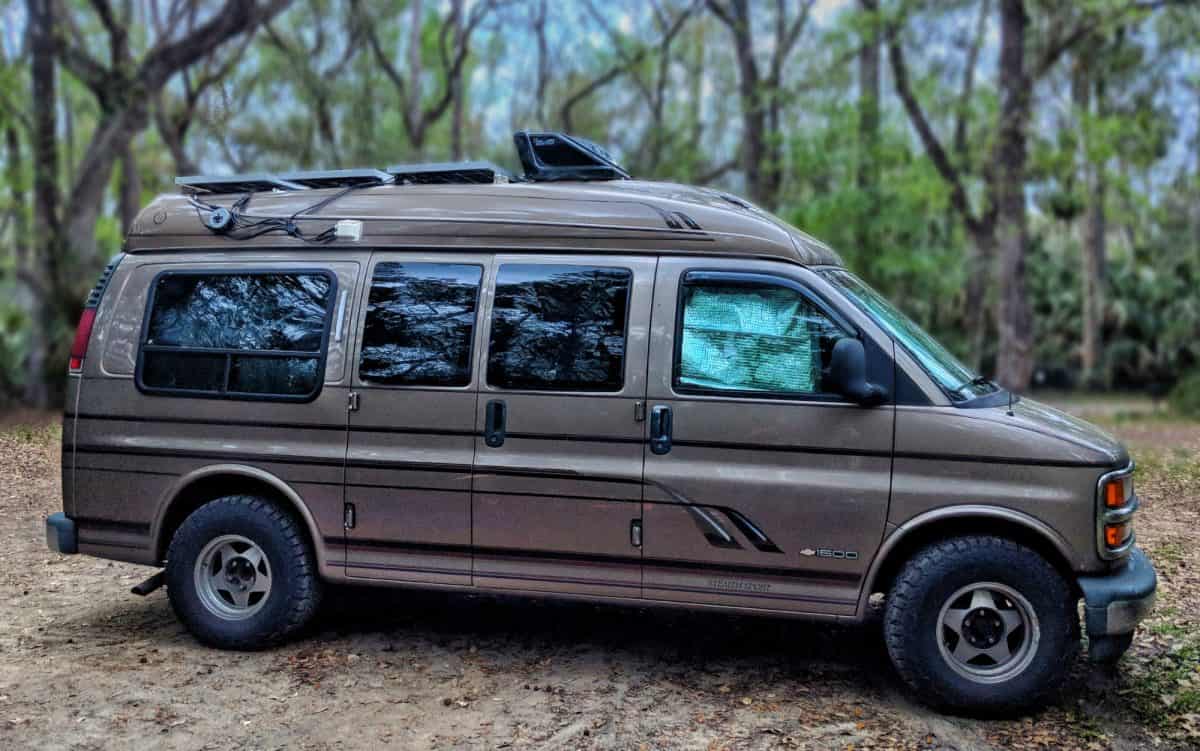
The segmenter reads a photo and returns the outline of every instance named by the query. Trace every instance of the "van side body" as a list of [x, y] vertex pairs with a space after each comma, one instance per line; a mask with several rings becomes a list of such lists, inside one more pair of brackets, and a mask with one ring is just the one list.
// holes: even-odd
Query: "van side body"
[[[1013, 541], [1041, 557], [1085, 603], [1094, 657], [1118, 656], [1153, 600], [1153, 571], [1130, 537], [1116, 553], [1104, 546], [1104, 481], [1133, 471], [1126, 448], [1089, 425], [1025, 398], [955, 400], [877, 318], [850, 301], [831, 275], [842, 263], [832, 250], [753, 207], [716, 192], [668, 183], [587, 183], [378, 187], [355, 191], [297, 222], [318, 228], [338, 219], [362, 222], [361, 239], [315, 246], [281, 234], [240, 242], [205, 229], [186, 196], [160, 196], [140, 214], [99, 299], [86, 356], [70, 374], [63, 437], [63, 513], [47, 521], [51, 548], [151, 566], [166, 565], [173, 538], [191, 514], [217, 498], [251, 495], [277, 505], [303, 529], [322, 581], [518, 593], [859, 622], [867, 617], [873, 592], [888, 593], [914, 555], [944, 540], [986, 535]], [[726, 346], [712, 323], [749, 296], [792, 306], [825, 331], [781, 356], [804, 372], [758, 374], [802, 387], [794, 391], [738, 390], [691, 373], [697, 362], [728, 379], [728, 356], [695, 359]], [[230, 315], [217, 287], [248, 295], [301, 295], [304, 313], [277, 312], [304, 336], [277, 346], [182, 345], [180, 316]], [[839, 336], [861, 342], [868, 377], [886, 398], [866, 407], [821, 388], [822, 364]], [[248, 212], [289, 217], [332, 190], [253, 194]], [[436, 369], [388, 337], [392, 321], [419, 317]], [[423, 312], [415, 301], [432, 289], [456, 289]], [[579, 303], [568, 325], [547, 311], [566, 300]], [[253, 332], [269, 315], [246, 310], [244, 331]], [[265, 393], [263, 384], [282, 384], [286, 394]], [[238, 195], [207, 199], [230, 206]]]

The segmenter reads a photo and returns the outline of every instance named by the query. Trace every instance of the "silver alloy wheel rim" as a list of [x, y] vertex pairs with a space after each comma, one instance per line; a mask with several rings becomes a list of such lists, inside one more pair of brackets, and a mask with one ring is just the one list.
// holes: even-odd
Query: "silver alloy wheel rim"
[[935, 637], [942, 657], [956, 673], [976, 683], [995, 684], [1010, 680], [1026, 670], [1035, 657], [1040, 637], [1039, 622], [1035, 611], [1026, 598], [1010, 587], [996, 582], [980, 582], [963, 587], [950, 596], [942, 606], [935, 627]]
[[265, 605], [270, 594], [272, 581], [270, 566], [265, 553], [256, 543], [241, 535], [222, 535], [210, 541], [197, 558], [194, 570], [194, 583], [201, 602], [210, 613], [227, 620], [241, 620], [251, 617]]

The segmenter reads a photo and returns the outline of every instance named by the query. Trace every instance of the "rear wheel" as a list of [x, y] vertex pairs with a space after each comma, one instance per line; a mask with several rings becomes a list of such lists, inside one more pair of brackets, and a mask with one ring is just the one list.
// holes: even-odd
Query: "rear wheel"
[[1079, 620], [1071, 588], [1048, 562], [1032, 550], [1008, 540], [984, 535], [951, 539], [922, 549], [905, 565], [888, 596], [884, 616], [884, 632], [888, 651], [901, 677], [927, 701], [940, 706], [976, 712], [1010, 712], [1030, 706], [1060, 684], [1079, 648]]
[[167, 577], [169, 599], [178, 617], [198, 639], [209, 645], [232, 649], [258, 649], [280, 642], [303, 627], [315, 613], [321, 594], [315, 558], [300, 523], [270, 501], [254, 496], [228, 496], [207, 503], [187, 517], [175, 533], [168, 552]]

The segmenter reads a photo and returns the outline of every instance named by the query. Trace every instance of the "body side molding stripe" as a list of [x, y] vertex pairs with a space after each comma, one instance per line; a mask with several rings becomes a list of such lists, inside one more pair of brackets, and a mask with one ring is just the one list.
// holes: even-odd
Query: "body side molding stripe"
[[729, 573], [744, 573], [795, 579], [810, 579], [820, 581], [833, 581], [856, 582], [863, 578], [858, 573], [818, 572], [762, 566], [717, 563], [670, 559], [644, 558], [633, 556], [570, 553], [558, 551], [531, 551], [503, 548], [476, 547], [466, 544], [427, 543], [394, 541], [374, 539], [356, 539], [352, 537], [325, 536], [323, 540], [328, 545], [343, 545], [355, 547], [464, 555], [472, 555], [483, 557], [525, 558], [572, 561], [583, 563], [606, 563], [649, 566], [659, 568], [690, 569]]
[[[764, 444], [676, 439], [672, 445], [683, 447], [814, 454], [938, 461], [1073, 468], [1106, 468], [1113, 465], [1107, 461], [1061, 460], [1026, 457], [1002, 457], [930, 452], [880, 451], [801, 445]], [[84, 413], [64, 413], [64, 417], [71, 418], [137, 422], [272, 428], [283, 429], [330, 430], [371, 433], [481, 437], [483, 432], [472, 430], [451, 430], [431, 428], [404, 428], [337, 425], [306, 423], [271, 422], [106, 415]], [[565, 441], [633, 444], [646, 444], [646, 439], [615, 436], [568, 434], [509, 433], [507, 437], [530, 440]], [[77, 450], [88, 450], [88, 446], [80, 446]]]

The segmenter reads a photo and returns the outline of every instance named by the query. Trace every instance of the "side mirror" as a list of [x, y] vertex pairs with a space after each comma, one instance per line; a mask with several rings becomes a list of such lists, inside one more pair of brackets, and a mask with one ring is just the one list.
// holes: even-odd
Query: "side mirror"
[[869, 383], [866, 376], [866, 357], [862, 342], [855, 338], [846, 337], [840, 339], [835, 343], [832, 353], [828, 376], [829, 384], [833, 391], [863, 406], [874, 406], [883, 402], [887, 397], [887, 391], [881, 386]]

